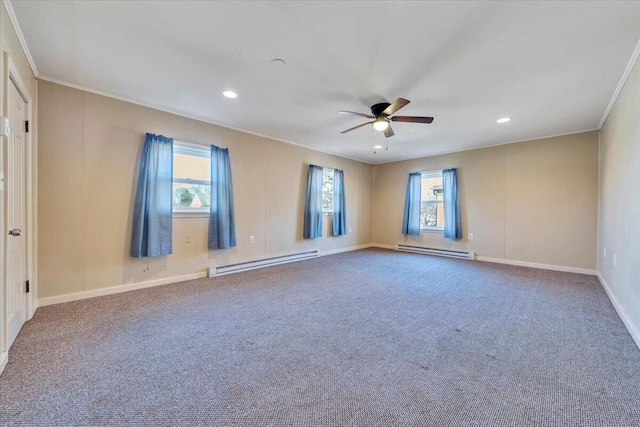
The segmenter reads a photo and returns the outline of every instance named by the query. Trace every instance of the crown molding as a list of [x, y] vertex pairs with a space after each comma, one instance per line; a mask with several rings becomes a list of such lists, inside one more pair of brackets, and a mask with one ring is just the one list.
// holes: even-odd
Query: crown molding
[[109, 93], [88, 88], [45, 76], [39, 74], [34, 60], [31, 54], [12, 5], [12, 0], [2, 0], [25, 55], [36, 78], [91, 93], [131, 103], [199, 121], [269, 139], [293, 145], [323, 153], [371, 165], [379, 165], [435, 156], [485, 148], [527, 141], [601, 130], [637, 61], [640, 56], [640, 39], [636, 45], [625, 70], [599, 123], [596, 128], [553, 135], [536, 137], [522, 140], [505, 142], [489, 145], [435, 153], [429, 155], [389, 161], [377, 162], [370, 162], [319, 149], [291, 141], [280, 139], [239, 128], [220, 124], [204, 118], [189, 115], [176, 111], [119, 96]]
[[25, 39], [14, 10], [12, 4], [10, 0], [3, 0], [4, 5], [6, 9], [11, 22], [18, 38], [21, 46], [26, 57], [30, 65], [32, 71], [35, 77], [38, 78], [39, 74], [34, 60], [30, 52]]
[[637, 60], [640, 55], [640, 39], [635, 48], [624, 72], [618, 84], [598, 126], [598, 131], [602, 128], [610, 112], [613, 107], [629, 76], [634, 67]]
[[363, 160], [344, 155], [310, 146], [258, 133], [216, 122], [203, 117], [186, 114], [177, 110], [168, 109], [164, 107], [143, 102], [120, 96], [107, 92], [93, 89], [79, 85], [67, 82], [42, 75], [39, 75], [38, 79], [93, 94], [106, 97], [152, 109], [164, 112], [178, 116], [206, 123], [244, 133], [275, 141], [297, 146], [302, 148], [354, 161], [365, 164], [371, 165], [373, 164]]
[[373, 163], [374, 166], [392, 163], [408, 161], [456, 153], [477, 150], [507, 145], [515, 144], [523, 142], [533, 141], [578, 134], [591, 132], [595, 131], [599, 131], [599, 128], [593, 128], [591, 129], [581, 130], [551, 135], [534, 137], [520, 140], [502, 142], [493, 144], [475, 147], [463, 148], [454, 150], [439, 152], [421, 156], [383, 162]]

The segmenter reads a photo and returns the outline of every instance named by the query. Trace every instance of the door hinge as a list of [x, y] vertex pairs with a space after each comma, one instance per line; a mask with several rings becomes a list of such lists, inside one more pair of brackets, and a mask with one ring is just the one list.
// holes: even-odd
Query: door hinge
[[26, 293], [29, 293], [30, 291], [30, 281], [28, 280], [26, 280]]
[[29, 121], [27, 120], [25, 120], [25, 132], [28, 133], [29, 131]]

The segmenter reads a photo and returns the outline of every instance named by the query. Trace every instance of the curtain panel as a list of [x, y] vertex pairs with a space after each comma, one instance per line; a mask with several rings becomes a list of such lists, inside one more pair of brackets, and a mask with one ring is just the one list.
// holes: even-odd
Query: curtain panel
[[131, 257], [149, 257], [172, 254], [172, 186], [173, 164], [173, 139], [158, 135], [147, 133], [140, 168], [134, 210], [131, 250]]
[[234, 203], [232, 175], [228, 148], [223, 149], [211, 144], [211, 199], [209, 225], [208, 247], [211, 249], [224, 249], [236, 246], [236, 237]]
[[419, 172], [409, 173], [405, 202], [403, 222], [402, 230], [402, 234], [409, 235], [420, 235], [420, 220], [421, 198], [421, 188], [422, 174]]
[[333, 221], [333, 236], [347, 235], [346, 218], [345, 185], [344, 184], [344, 174], [342, 170], [336, 169], [334, 170], [333, 189], [333, 200], [334, 204]]
[[444, 206], [445, 225], [444, 228], [444, 237], [450, 239], [458, 239], [462, 238], [461, 216], [458, 185], [457, 178], [457, 168], [452, 168], [443, 170], [443, 184]]
[[309, 165], [308, 179], [304, 217], [304, 223], [303, 238], [312, 238], [322, 237], [322, 187], [323, 167], [315, 165]]

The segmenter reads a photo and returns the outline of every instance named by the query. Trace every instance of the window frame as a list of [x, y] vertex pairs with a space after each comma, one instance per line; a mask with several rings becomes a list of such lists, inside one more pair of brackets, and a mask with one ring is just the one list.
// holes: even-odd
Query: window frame
[[[434, 170], [432, 171], [425, 171], [421, 172], [421, 183], [422, 185], [422, 180], [430, 178], [435, 178], [439, 177], [439, 178], [443, 179], [443, 175], [442, 170]], [[421, 232], [442, 233], [444, 232], [444, 227], [432, 226], [424, 226], [420, 225]], [[436, 201], [426, 201], [426, 203], [430, 203], [435, 204], [440, 203]], [[423, 202], [421, 198], [420, 204], [421, 208]], [[443, 208], [444, 210], [444, 202], [442, 202]]]
[[[333, 185], [333, 181], [335, 177], [335, 169], [329, 168], [323, 168], [323, 178], [326, 173], [327, 176], [331, 176], [332, 182], [332, 187]], [[323, 206], [322, 210], [322, 214], [327, 216], [331, 216], [335, 213], [334, 212], [335, 205], [332, 205], [332, 210], [330, 211], [326, 210], [326, 212]], [[323, 196], [326, 193], [322, 187], [321, 191]], [[333, 195], [333, 189], [332, 191], [332, 197]]]
[[[211, 159], [210, 147], [198, 144], [191, 143], [183, 141], [173, 140], [173, 154], [179, 154], [202, 158]], [[175, 218], [185, 218], [204, 217], [208, 218], [210, 215], [210, 207], [192, 208], [182, 208], [173, 206], [173, 189], [172, 191], [172, 216]], [[172, 188], [174, 183], [179, 183], [201, 185], [207, 185], [211, 186], [211, 181], [198, 180], [179, 178], [175, 178], [172, 170]]]

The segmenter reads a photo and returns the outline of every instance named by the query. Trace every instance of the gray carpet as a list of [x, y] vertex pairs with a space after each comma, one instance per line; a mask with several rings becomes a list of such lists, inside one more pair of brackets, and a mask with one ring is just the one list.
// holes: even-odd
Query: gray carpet
[[364, 250], [210, 279], [205, 279], [41, 308], [25, 326], [11, 349], [10, 362], [0, 379], [0, 421], [1, 425], [72, 426], [176, 426], [199, 425], [232, 426], [640, 426], [640, 354], [595, 277], [378, 250]]

